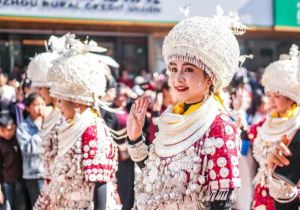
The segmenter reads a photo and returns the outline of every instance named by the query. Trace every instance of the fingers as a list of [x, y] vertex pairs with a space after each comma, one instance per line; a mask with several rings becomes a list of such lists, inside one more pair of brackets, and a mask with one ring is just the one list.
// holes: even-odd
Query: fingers
[[148, 97], [144, 96], [142, 99], [142, 103], [141, 110], [142, 113], [146, 114], [149, 102], [149, 101]]
[[130, 109], [130, 114], [133, 114], [135, 111], [136, 105], [133, 103]]
[[135, 101], [136, 107], [136, 112], [138, 112], [139, 114], [140, 110], [140, 109], [142, 101], [142, 97], [140, 97]]
[[136, 104], [132, 104], [129, 115], [127, 119], [127, 127], [133, 123], [137, 122], [138, 120], [136, 115], [136, 111], [137, 107], [136, 109]]
[[134, 111], [136, 111], [133, 113], [145, 113], [147, 110], [147, 106], [148, 108], [149, 101], [148, 97], [144, 95], [145, 96], [143, 96], [139, 98], [135, 101], [135, 107], [136, 107]]
[[283, 167], [284, 165], [280, 159], [279, 159], [273, 152], [269, 154], [268, 159], [269, 165], [273, 167], [275, 165], [279, 165], [277, 166]]
[[280, 149], [276, 149], [272, 151], [272, 155], [274, 156], [274, 161], [277, 165], [281, 166], [281, 167], [285, 165], [289, 165], [289, 160], [283, 155], [283, 151], [280, 150]]
[[276, 163], [277, 165], [281, 164], [279, 161], [278, 162], [275, 156], [274, 156], [272, 152], [270, 152], [267, 156], [267, 164], [268, 168], [272, 169]]
[[289, 142], [289, 139], [287, 135], [284, 135], [281, 140], [286, 146]]
[[280, 142], [280, 143], [276, 145], [277, 150], [282, 154], [282, 153], [286, 156], [291, 156], [292, 155], [289, 149], [286, 144], [285, 144], [282, 142]]

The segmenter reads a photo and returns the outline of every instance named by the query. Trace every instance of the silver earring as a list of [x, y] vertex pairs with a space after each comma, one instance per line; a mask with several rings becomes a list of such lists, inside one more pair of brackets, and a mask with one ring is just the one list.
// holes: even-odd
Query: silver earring
[[74, 110], [75, 112], [74, 119], [76, 119], [80, 116], [81, 112], [80, 114], [80, 108], [75, 108]]

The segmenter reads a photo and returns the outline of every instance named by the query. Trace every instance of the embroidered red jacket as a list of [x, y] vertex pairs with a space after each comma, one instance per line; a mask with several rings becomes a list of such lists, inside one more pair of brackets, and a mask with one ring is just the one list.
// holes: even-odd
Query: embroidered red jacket
[[240, 146], [241, 144], [239, 135], [238, 135], [236, 126], [232, 120], [225, 114], [221, 113], [222, 114], [217, 115], [209, 130], [208, 135], [204, 137], [204, 141], [197, 141], [194, 146], [200, 150], [205, 150], [210, 149], [212, 154], [208, 155], [207, 170], [208, 183], [210, 191], [233, 189], [240, 187], [241, 182], [239, 174], [239, 166]]
[[108, 131], [104, 128], [98, 128], [94, 125], [87, 128], [82, 135], [83, 151], [83, 162], [86, 179], [92, 182], [106, 182], [111, 181], [115, 178], [115, 174], [117, 170], [118, 164], [118, 151], [117, 146], [113, 143], [112, 138], [108, 136]]
[[[259, 184], [256, 184], [254, 188], [253, 203], [253, 209], [255, 209], [264, 208], [270, 210], [275, 210], [275, 206], [273, 198], [270, 196], [268, 187], [266, 185], [262, 185], [258, 183]], [[254, 144], [255, 139], [257, 138], [258, 128], [259, 128], [265, 123], [266, 119], [266, 118], [251, 126], [250, 127], [248, 130], [248, 136], [251, 142]]]

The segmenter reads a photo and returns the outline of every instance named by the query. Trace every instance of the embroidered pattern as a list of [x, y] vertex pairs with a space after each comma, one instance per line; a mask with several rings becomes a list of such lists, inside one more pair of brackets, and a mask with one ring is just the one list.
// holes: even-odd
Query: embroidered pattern
[[[227, 199], [229, 189], [234, 189], [240, 186], [240, 180], [237, 175], [238, 171], [238, 162], [232, 165], [231, 157], [235, 157], [238, 161], [238, 143], [230, 139], [236, 139], [236, 131], [232, 121], [225, 121], [218, 115], [209, 129], [201, 139], [184, 151], [172, 156], [164, 158], [158, 156], [155, 151], [155, 147], [151, 145], [148, 159], [144, 162], [146, 166], [143, 170], [143, 175], [137, 178], [135, 189], [137, 198], [136, 203], [137, 209], [141, 210], [150, 209], [158, 209], [162, 206], [175, 205], [180, 209], [188, 204], [195, 206], [191, 209], [200, 210], [207, 201], [222, 200]], [[231, 140], [235, 146], [229, 150], [226, 146], [227, 139]], [[233, 132], [225, 133], [225, 127], [229, 125]], [[234, 167], [237, 172], [233, 172]]]

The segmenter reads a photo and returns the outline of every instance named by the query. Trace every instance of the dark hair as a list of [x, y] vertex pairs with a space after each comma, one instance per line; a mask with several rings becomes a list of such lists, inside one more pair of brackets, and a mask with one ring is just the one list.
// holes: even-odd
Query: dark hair
[[112, 77], [105, 76], [106, 78], [106, 91], [112, 88], [117, 88], [118, 85], [117, 84], [116, 80]]
[[164, 81], [161, 89], [163, 90], [166, 89], [164, 90], [169, 90], [170, 88], [170, 87], [167, 80], [165, 81]]
[[260, 89], [255, 89], [253, 93], [253, 97], [251, 105], [248, 111], [248, 114], [252, 115], [253, 117], [261, 104], [263, 104], [264, 101], [263, 100], [264, 94], [262, 90]]
[[22, 89], [23, 93], [25, 93], [25, 88], [30, 88], [31, 86], [31, 80], [29, 80], [26, 76], [26, 78], [22, 80], [20, 85]]
[[[209, 95], [213, 94], [214, 92], [214, 86], [213, 81], [212, 83], [209, 88]], [[211, 80], [212, 82], [213, 80], [213, 77], [208, 74], [207, 71], [203, 70], [204, 74], [205, 79], [206, 78], [210, 78]]]
[[39, 95], [35, 92], [34, 92], [30, 94], [24, 99], [24, 103], [26, 107], [29, 107], [33, 102], [36, 98], [40, 97], [40, 95]]
[[6, 127], [10, 125], [15, 124], [15, 121], [12, 115], [9, 111], [10, 110], [2, 110], [0, 113], [0, 127]]

